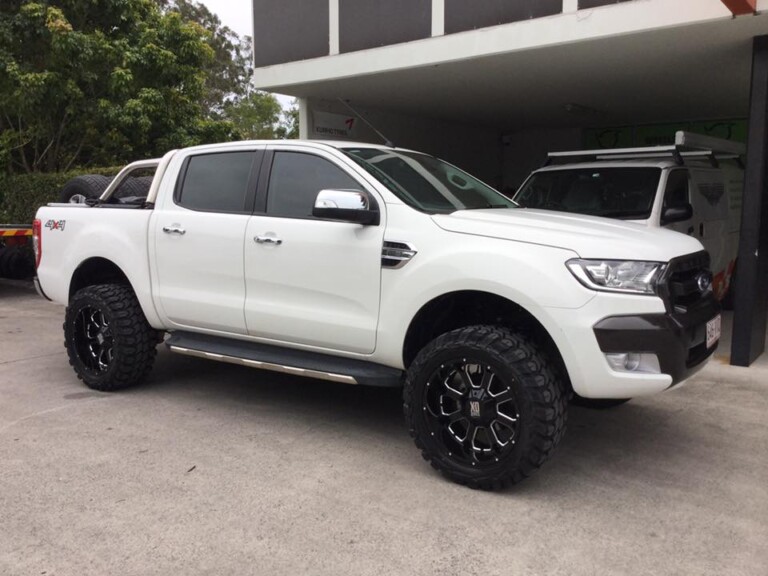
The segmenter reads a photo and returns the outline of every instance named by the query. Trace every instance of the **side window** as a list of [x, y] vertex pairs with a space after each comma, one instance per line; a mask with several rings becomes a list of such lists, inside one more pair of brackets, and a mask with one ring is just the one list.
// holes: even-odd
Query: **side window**
[[228, 152], [193, 156], [189, 159], [182, 184], [177, 193], [177, 203], [186, 208], [199, 211], [242, 213], [250, 213], [250, 208], [245, 206], [249, 180], [253, 163], [257, 155], [253, 152]]
[[683, 207], [690, 203], [689, 192], [689, 178], [687, 170], [673, 170], [668, 176], [663, 204], [663, 208], [674, 208]]
[[267, 213], [272, 216], [300, 218], [312, 218], [312, 212], [318, 192], [325, 189], [360, 190], [361, 186], [351, 177], [328, 160], [310, 154], [278, 151], [274, 155], [268, 188]]

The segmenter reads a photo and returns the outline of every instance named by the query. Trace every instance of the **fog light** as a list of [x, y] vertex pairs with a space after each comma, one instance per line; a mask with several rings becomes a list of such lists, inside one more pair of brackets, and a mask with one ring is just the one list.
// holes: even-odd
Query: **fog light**
[[661, 373], [659, 361], [657, 355], [650, 353], [627, 352], [625, 353], [615, 353], [605, 354], [607, 361], [613, 370], [619, 372], [648, 373]]

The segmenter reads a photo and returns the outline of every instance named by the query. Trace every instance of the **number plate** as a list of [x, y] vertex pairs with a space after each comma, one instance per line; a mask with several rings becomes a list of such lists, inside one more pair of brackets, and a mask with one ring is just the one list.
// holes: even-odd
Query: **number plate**
[[718, 342], [720, 338], [721, 334], [721, 315], [719, 315], [707, 322], [706, 329], [706, 345], [708, 349]]

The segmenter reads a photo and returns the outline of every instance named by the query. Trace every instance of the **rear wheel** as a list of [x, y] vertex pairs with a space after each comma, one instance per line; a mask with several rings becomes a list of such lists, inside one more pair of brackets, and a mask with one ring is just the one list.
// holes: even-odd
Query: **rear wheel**
[[147, 376], [153, 364], [156, 352], [157, 334], [148, 323], [132, 290], [128, 286], [107, 284], [86, 287], [75, 294], [66, 310], [64, 327], [66, 347], [70, 362], [78, 376], [88, 387], [102, 391], [112, 391], [139, 383]]
[[493, 490], [516, 483], [529, 476], [545, 462], [562, 437], [566, 425], [567, 402], [562, 385], [533, 343], [524, 337], [503, 328], [488, 326], [473, 326], [452, 331], [437, 338], [422, 350], [409, 368], [404, 391], [404, 409], [410, 432], [425, 459], [451, 480], [475, 488]]

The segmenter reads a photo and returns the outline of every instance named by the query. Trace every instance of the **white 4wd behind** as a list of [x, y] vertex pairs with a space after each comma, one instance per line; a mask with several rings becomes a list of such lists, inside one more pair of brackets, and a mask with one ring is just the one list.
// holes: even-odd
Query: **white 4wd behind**
[[[140, 382], [150, 371], [161, 336], [173, 352], [353, 384], [404, 387], [404, 407], [410, 431], [426, 459], [453, 481], [489, 490], [522, 480], [541, 466], [564, 435], [569, 398], [613, 403], [669, 389], [699, 369], [714, 351], [719, 335], [719, 308], [710, 287], [709, 257], [697, 240], [678, 233], [604, 219], [514, 208], [512, 202], [454, 166], [420, 153], [366, 144], [292, 141], [232, 143], [172, 151], [159, 161], [139, 162], [124, 169], [100, 197], [85, 204], [52, 204], [39, 210], [35, 224], [39, 288], [47, 298], [66, 304], [65, 338], [71, 364], [88, 387], [111, 391]], [[113, 193], [134, 171], [148, 167], [158, 168], [146, 197], [116, 198]]]

